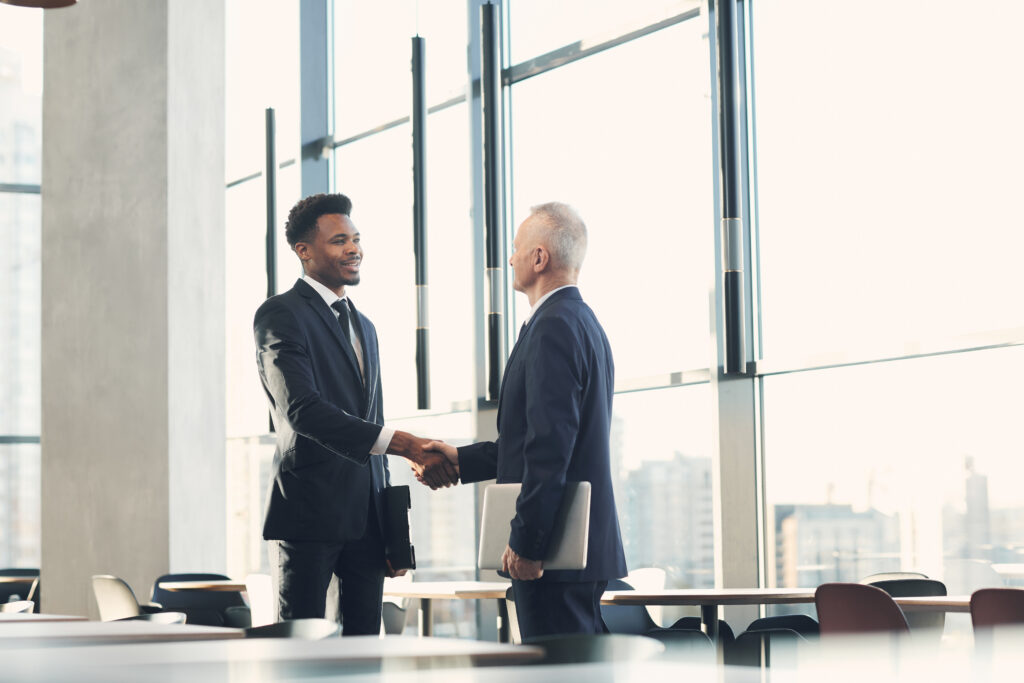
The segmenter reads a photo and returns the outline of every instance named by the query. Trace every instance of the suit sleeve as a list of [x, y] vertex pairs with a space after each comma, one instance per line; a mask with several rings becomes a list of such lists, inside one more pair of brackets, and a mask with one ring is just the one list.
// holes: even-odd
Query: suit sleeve
[[496, 478], [497, 472], [498, 442], [481, 442], [457, 449], [459, 462], [460, 480], [464, 483], [472, 483]]
[[526, 433], [524, 445], [524, 468], [521, 492], [517, 502], [517, 516], [512, 520], [509, 547], [526, 559], [539, 560], [545, 558], [553, 525], [564, 494], [566, 475], [579, 431], [585, 370], [583, 353], [573, 328], [561, 317], [548, 317], [535, 321], [526, 358]]
[[269, 300], [257, 312], [254, 322], [258, 369], [271, 402], [278, 414], [283, 414], [296, 432], [340, 456], [364, 465], [369, 461], [369, 451], [379, 434], [381, 427], [344, 411], [323, 398], [318, 390], [306, 346], [306, 337], [300, 328], [294, 314], [281, 301]]

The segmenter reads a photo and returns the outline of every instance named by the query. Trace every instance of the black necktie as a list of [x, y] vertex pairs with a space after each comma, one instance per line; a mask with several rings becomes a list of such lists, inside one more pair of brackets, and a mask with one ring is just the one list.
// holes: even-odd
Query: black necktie
[[332, 304], [332, 308], [338, 313], [338, 318], [342, 331], [343, 337], [347, 340], [351, 342], [350, 327], [350, 310], [347, 299], [340, 299]]

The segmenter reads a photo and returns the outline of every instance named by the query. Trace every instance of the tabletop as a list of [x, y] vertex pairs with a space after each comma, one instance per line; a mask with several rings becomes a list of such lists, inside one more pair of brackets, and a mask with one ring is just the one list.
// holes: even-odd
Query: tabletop
[[0, 613], [0, 624], [38, 623], [39, 622], [57, 622], [88, 621], [87, 617], [74, 615], [45, 614], [35, 613]]
[[246, 590], [246, 583], [232, 580], [192, 580], [190, 581], [170, 581], [160, 582], [159, 585], [163, 589], [174, 592], [181, 591], [202, 591], [225, 592], [240, 592]]
[[814, 588], [703, 588], [701, 589], [678, 589], [607, 591], [602, 598], [602, 603], [612, 605], [632, 604], [653, 605], [736, 605], [814, 603]]
[[431, 599], [504, 599], [507, 588], [512, 584], [506, 582], [461, 581], [415, 582], [386, 582], [384, 588], [384, 595], [392, 597]]
[[4, 671], [22, 680], [126, 681], [133, 680], [272, 680], [360, 673], [387, 672], [529, 663], [543, 657], [543, 650], [535, 647], [515, 646], [462, 639], [359, 636], [311, 641], [291, 639], [254, 639], [195, 642], [173, 642], [125, 645], [98, 645], [85, 648], [25, 648], [5, 654]]
[[29, 647], [35, 645], [74, 645], [112, 643], [177, 641], [243, 638], [245, 632], [240, 629], [184, 624], [163, 624], [145, 621], [76, 621], [65, 621], [9, 623], [3, 626], [0, 649]]

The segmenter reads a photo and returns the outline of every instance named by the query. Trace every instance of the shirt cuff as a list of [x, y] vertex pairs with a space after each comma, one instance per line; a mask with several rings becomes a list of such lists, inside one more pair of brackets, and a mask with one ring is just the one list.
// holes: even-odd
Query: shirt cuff
[[375, 442], [369, 451], [370, 455], [381, 455], [385, 454], [388, 448], [396, 430], [385, 426], [383, 426]]

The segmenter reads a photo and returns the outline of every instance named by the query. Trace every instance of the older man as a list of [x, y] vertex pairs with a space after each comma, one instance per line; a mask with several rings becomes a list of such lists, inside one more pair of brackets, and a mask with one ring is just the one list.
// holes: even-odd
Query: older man
[[[521, 482], [522, 486], [508, 544], [503, 557], [504, 570], [512, 579], [520, 631], [525, 640], [553, 634], [606, 632], [600, 613], [600, 599], [609, 579], [625, 576], [626, 566], [613, 495], [610, 468], [610, 427], [614, 381], [613, 358], [605, 332], [575, 286], [587, 246], [587, 229], [577, 213], [564, 203], [537, 205], [517, 230], [509, 263], [514, 272], [514, 289], [527, 295], [532, 309], [508, 360], [501, 388], [498, 411], [499, 440], [457, 448], [437, 442], [426, 447], [442, 450], [459, 468], [461, 481], [468, 483], [496, 478], [499, 483]], [[567, 482], [590, 481], [592, 488], [588, 559], [585, 570], [543, 571], [553, 524]]]

